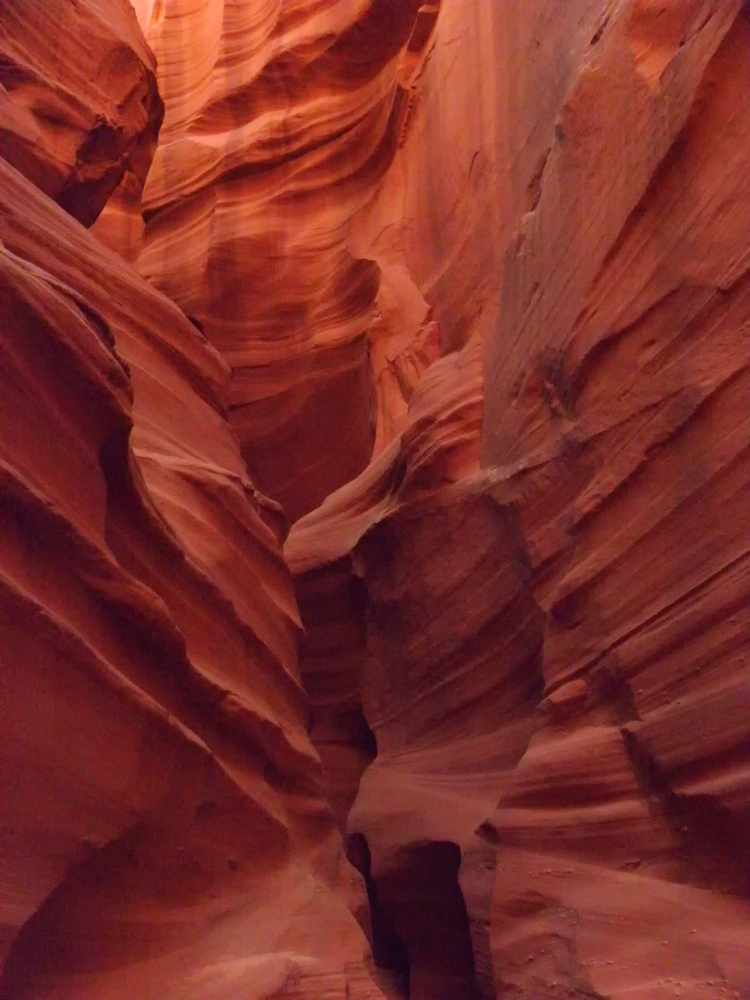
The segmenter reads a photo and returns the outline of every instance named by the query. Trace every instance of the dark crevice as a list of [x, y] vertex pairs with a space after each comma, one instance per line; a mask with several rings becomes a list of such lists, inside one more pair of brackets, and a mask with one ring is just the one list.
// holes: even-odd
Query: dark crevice
[[[384, 928], [388, 928], [388, 961], [401, 963], [408, 971], [407, 996], [414, 1000], [476, 1000], [474, 956], [470, 926], [465, 900], [458, 880], [461, 852], [456, 843], [445, 841], [412, 843], [395, 849], [370, 866], [368, 876], [376, 903], [378, 918], [378, 950], [382, 955]], [[358, 846], [367, 845], [364, 837], [355, 834]], [[374, 917], [372, 938], [376, 938]]]
[[378, 752], [376, 736], [370, 727], [363, 711], [359, 708], [353, 717], [353, 727], [352, 744], [368, 758], [371, 764], [375, 759]]
[[525, 212], [532, 212], [537, 208], [541, 197], [543, 180], [549, 157], [551, 151], [551, 147], [547, 147], [542, 154], [533, 175], [528, 184], [525, 201]]
[[347, 856], [350, 862], [361, 874], [365, 882], [370, 911], [373, 957], [377, 967], [395, 974], [396, 983], [406, 998], [410, 997], [409, 959], [406, 949], [391, 920], [380, 904], [377, 887], [372, 876], [370, 850], [366, 838], [360, 833], [354, 833], [347, 839]]
[[590, 47], [596, 46], [601, 39], [608, 25], [610, 19], [610, 15], [608, 12], [602, 19], [590, 41]]

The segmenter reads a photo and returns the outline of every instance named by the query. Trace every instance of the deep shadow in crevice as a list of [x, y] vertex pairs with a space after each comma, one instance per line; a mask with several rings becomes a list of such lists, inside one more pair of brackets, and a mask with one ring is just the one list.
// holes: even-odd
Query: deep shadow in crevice
[[[365, 838], [359, 833], [349, 838], [349, 858], [364, 863], [360, 870], [366, 879], [372, 912], [374, 947], [377, 964], [397, 965], [407, 973], [409, 1000], [474, 1000], [476, 995], [474, 960], [469, 920], [463, 895], [458, 880], [462, 852], [455, 843], [444, 841], [417, 842], [390, 850], [373, 862]], [[364, 857], [356, 858], [357, 848]]]
[[403, 942], [396, 931], [389, 917], [380, 905], [377, 888], [371, 872], [371, 855], [366, 838], [360, 833], [354, 833], [347, 838], [347, 856], [350, 862], [360, 873], [364, 879], [369, 903], [372, 934], [372, 946], [373, 956], [376, 966], [392, 973], [400, 990], [406, 998], [410, 998], [409, 958]]

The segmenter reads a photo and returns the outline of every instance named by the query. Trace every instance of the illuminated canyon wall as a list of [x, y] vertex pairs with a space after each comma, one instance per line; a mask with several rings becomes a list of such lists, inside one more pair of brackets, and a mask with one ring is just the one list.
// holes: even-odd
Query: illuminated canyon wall
[[0, 726], [0, 996], [5, 1000], [330, 998], [741, 998], [750, 994], [750, 481], [750, 10], [735, 0], [193, 0], [0, 0]]

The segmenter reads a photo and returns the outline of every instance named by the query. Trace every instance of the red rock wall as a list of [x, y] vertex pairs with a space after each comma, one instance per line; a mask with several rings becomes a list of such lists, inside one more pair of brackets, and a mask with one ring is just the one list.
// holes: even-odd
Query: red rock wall
[[[748, 264], [746, 78], [750, 64], [750, 24], [729, 5], [687, 4], [656, 21], [653, 5], [636, 4], [606, 29], [591, 68], [571, 90], [561, 116], [561, 140], [550, 159], [537, 208], [508, 257], [500, 319], [486, 360], [485, 460], [518, 463], [523, 470], [497, 487], [501, 495], [519, 506], [522, 537], [537, 574], [537, 601], [548, 616], [544, 653], [546, 725], [531, 744], [490, 823], [501, 845], [492, 906], [502, 919], [489, 935], [494, 966], [514, 965], [512, 983], [529, 989], [521, 963], [569, 985], [587, 979], [602, 993], [631, 989], [708, 995], [747, 990], [747, 826], [750, 804], [746, 725], [748, 606], [745, 422], [748, 318], [745, 283]], [[538, 943], [558, 934], [557, 905], [575, 912], [577, 925], [561, 932], [567, 951], [541, 960]], [[512, 899], [529, 899], [532, 889], [545, 897], [519, 928], [507, 923]], [[566, 255], [565, 281], [536, 281], [534, 274], [560, 275], [558, 248], [567, 243], [581, 249], [572, 262]], [[611, 106], [621, 124], [608, 126], [603, 112]], [[656, 116], [666, 127], [657, 137], [647, 123]], [[606, 185], [606, 162], [620, 166]]]
[[[513, 0], [494, 2], [136, 0], [136, 14], [154, 52], [166, 117], [148, 176], [160, 114], [152, 54], [119, 0], [92, 0], [56, 10], [61, 32], [84, 43], [73, 68], [35, 38], [52, 15], [4, 5], [1, 73], [0, 252], [0, 597], [2, 866], [0, 872], [3, 1000], [90, 998], [405, 997], [415, 1000], [517, 997], [742, 998], [750, 989], [748, 690], [747, 428], [750, 235], [750, 18], [739, 0]], [[58, 207], [89, 223], [118, 188], [90, 233]]]
[[[228, 369], [179, 311], [5, 164], [0, 177], [3, 272], [3, 460], [2, 601], [4, 878], [2, 883], [4, 947], [9, 954], [0, 987], [3, 997], [184, 996], [210, 982], [220, 996], [238, 990], [281, 990], [290, 978], [313, 993], [319, 977], [343, 983], [351, 965], [350, 987], [367, 995], [366, 943], [345, 902], [356, 889], [335, 835], [320, 785], [318, 760], [306, 734], [307, 710], [296, 667], [297, 612], [289, 574], [280, 556], [280, 512], [251, 485], [220, 404]], [[302, 914], [312, 905], [321, 921], [316, 931]]]
[[[390, 926], [409, 954], [412, 996], [460, 995], [472, 987], [423, 911], [444, 922], [423, 871], [423, 844], [458, 844], [464, 855], [459, 875], [473, 949], [474, 986], [482, 996], [672, 995], [719, 996], [748, 989], [747, 825], [750, 784], [745, 704], [750, 675], [744, 652], [748, 631], [743, 462], [748, 320], [742, 304], [748, 263], [746, 92], [750, 27], [738, 3], [646, 3], [482, 7], [473, 22], [458, 2], [444, 4], [411, 130], [375, 198], [356, 219], [357, 250], [404, 269], [437, 318], [443, 350], [481, 338], [485, 381], [481, 473], [438, 465], [410, 489], [410, 457], [399, 441], [360, 478], [295, 525], [286, 548], [303, 602], [310, 577], [337, 579], [345, 560], [362, 593], [360, 654], [338, 660], [349, 692], [358, 670], [360, 706], [377, 742], [377, 758], [364, 772], [341, 769], [321, 738], [324, 765], [356, 795], [347, 824], [368, 842], [369, 870]], [[438, 392], [428, 421], [413, 420], [429, 454], [449, 413], [472, 439], [469, 412]], [[327, 672], [337, 663], [333, 638], [327, 651]], [[303, 656], [303, 675], [318, 665]]]
[[52, 0], [36, 3], [25, 0], [7, 0], [0, 11], [0, 154], [85, 225], [91, 225], [127, 172], [142, 186], [151, 163], [164, 110], [156, 86], [154, 57], [146, 44], [128, 0], [87, 0], [86, 4]]
[[[318, 757], [308, 737], [309, 709], [297, 667], [298, 613], [290, 575], [280, 552], [285, 530], [283, 511], [254, 488], [225, 415], [230, 368], [179, 310], [47, 197], [60, 191], [46, 182], [47, 148], [39, 146], [19, 162], [42, 192], [6, 162], [0, 163], [0, 449], [2, 453], [0, 649], [3, 732], [0, 783], [2, 825], [0, 994], [5, 998], [142, 997], [318, 995], [320, 989], [377, 997], [367, 942], [351, 911], [362, 916], [363, 891], [343, 852], [323, 790]], [[122, 53], [130, 42], [153, 65], [134, 18], [114, 2], [62, 12], [101, 19], [101, 53], [86, 35], [91, 61], [80, 65], [82, 91], [97, 94], [87, 74], [112, 47]], [[103, 193], [79, 158], [60, 203], [92, 210]], [[15, 51], [36, 23], [9, 7], [2, 44]], [[153, 121], [144, 115], [131, 142], [151, 150]], [[114, 106], [119, 78], [103, 77], [103, 100]], [[65, 138], [86, 125], [77, 118], [61, 118], [58, 129]], [[39, 65], [50, 54], [40, 45], [28, 54]], [[58, 75], [75, 82], [75, 74], [56, 63]]]
[[143, 27], [159, 62], [159, 84], [168, 109], [154, 162], [142, 199], [147, 225], [137, 268], [195, 319], [235, 372], [230, 393], [230, 418], [256, 482], [296, 520], [365, 468], [375, 444], [377, 403], [367, 336], [379, 283], [379, 270], [374, 261], [353, 256], [347, 245], [351, 219], [386, 171], [398, 146], [410, 105], [420, 50], [427, 42], [435, 14], [417, 0], [395, 0], [237, 4], [222, 0], [194, 4], [168, 0], [139, 6]]

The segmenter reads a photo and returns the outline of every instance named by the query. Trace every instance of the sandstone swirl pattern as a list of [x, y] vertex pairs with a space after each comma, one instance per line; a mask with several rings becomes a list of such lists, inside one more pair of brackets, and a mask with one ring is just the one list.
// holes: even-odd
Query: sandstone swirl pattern
[[[2, 530], [0, 660], [2, 664], [2, 995], [9, 998], [268, 995], [290, 989], [376, 996], [366, 938], [351, 913], [361, 909], [358, 882], [343, 856], [321, 785], [318, 757], [306, 734], [309, 713], [297, 670], [298, 612], [280, 546], [285, 531], [282, 511], [253, 488], [225, 413], [229, 369], [183, 314], [6, 162], [0, 168]], [[67, 163], [67, 144], [87, 122], [63, 103], [54, 148], [38, 140], [25, 147], [27, 118], [2, 118], [19, 131], [17, 164], [48, 193], [89, 222], [101, 193], [98, 172], [80, 152], [62, 195], [48, 163]], [[29, 58], [49, 86], [56, 72], [70, 83], [109, 56], [107, 46], [144, 53], [141, 76], [152, 61], [131, 11], [115, 1], [72, 8], [60, 4], [60, 15], [98, 18], [98, 36], [81, 36], [93, 61], [64, 68], [42, 48], [31, 48]], [[139, 167], [145, 178], [155, 118], [144, 114], [125, 125], [111, 118], [113, 131], [147, 158]], [[2, 13], [10, 30], [2, 41], [17, 52], [32, 23], [11, 6]], [[117, 153], [109, 189], [136, 163]], [[122, 95], [114, 90], [102, 104], [113, 107]]]
[[194, 318], [233, 369], [229, 416], [259, 487], [282, 503], [293, 520], [366, 467], [374, 445], [377, 404], [367, 338], [379, 281], [376, 261], [353, 257], [346, 245], [352, 218], [389, 166], [402, 135], [420, 68], [420, 52], [427, 44], [439, 5], [409, 0], [335, 0], [299, 3], [161, 0], [137, 4], [146, 35], [158, 59], [160, 89], [168, 111], [142, 200], [147, 223], [138, 269]]
[[[313, 637], [302, 666], [329, 722], [316, 737], [341, 803], [351, 803], [352, 856], [369, 872], [382, 914], [384, 960], [396, 969], [408, 967], [416, 996], [719, 996], [748, 989], [747, 823], [750, 816], [748, 612], [747, 419], [749, 250], [747, 97], [750, 27], [738, 4], [578, 4], [575, 32], [543, 4], [527, 6], [533, 49], [565, 42], [567, 79], [556, 106], [533, 105], [529, 91], [508, 89], [526, 40], [520, 4], [482, 15], [490, 32], [472, 35], [459, 2], [444, 8], [411, 134], [376, 198], [358, 220], [360, 246], [376, 232], [378, 251], [408, 267], [441, 323], [441, 341], [456, 345], [469, 334], [484, 338], [483, 470], [435, 467], [415, 494], [403, 445], [294, 526], [286, 550], [298, 582], [303, 617], [316, 614], [315, 593], [354, 587], [359, 644]], [[482, 78], [475, 115], [495, 124], [473, 150], [467, 140], [436, 181], [425, 172], [446, 153], [429, 124], [443, 98]], [[443, 224], [441, 199], [420, 200], [420, 191], [461, 170], [477, 201], [451, 204], [449, 245], [425, 238]], [[437, 392], [432, 418], [419, 427], [423, 454], [445, 448], [444, 414], [462, 412]], [[361, 740], [344, 756], [345, 722], [357, 709], [371, 729], [368, 770]], [[490, 214], [504, 221], [491, 235], [502, 254], [483, 256]], [[434, 143], [429, 162], [408, 158], [410, 144]], [[414, 206], [407, 224], [399, 223], [393, 204]], [[464, 408], [468, 439], [475, 411]], [[401, 939], [408, 961], [388, 941]]]
[[0, 10], [0, 154], [85, 225], [92, 224], [127, 172], [142, 186], [151, 163], [164, 110], [157, 90], [154, 57], [146, 44], [129, 0], [87, 0], [86, 4], [49, 0], [43, 3], [7, 0]]
[[[307, 708], [296, 667], [297, 612], [290, 577], [280, 553], [281, 512], [251, 485], [221, 407], [228, 369], [176, 308], [5, 164], [0, 174], [3, 281], [3, 428], [2, 516], [3, 808], [3, 944], [8, 957], [1, 984], [3, 997], [221, 996], [242, 989], [265, 995], [293, 981], [344, 985], [346, 964], [367, 996], [366, 941], [345, 903], [357, 890], [335, 837], [320, 785], [318, 758], [306, 735]], [[303, 915], [310, 907], [327, 917], [317, 934]]]
[[[134, 12], [119, 0], [57, 0], [27, 16], [19, 0], [0, 5], [0, 391], [0, 952], [2, 1000], [231, 1000], [297, 998], [741, 1000], [750, 994], [750, 417], [750, 10], [739, 0], [137, 0]], [[52, 19], [69, 46], [61, 55], [38, 35]]]

